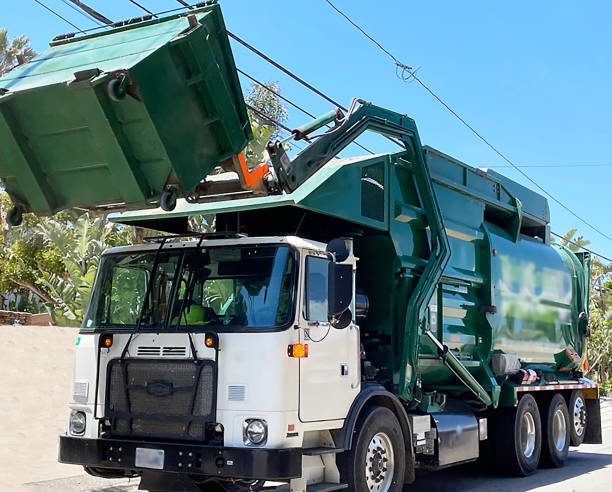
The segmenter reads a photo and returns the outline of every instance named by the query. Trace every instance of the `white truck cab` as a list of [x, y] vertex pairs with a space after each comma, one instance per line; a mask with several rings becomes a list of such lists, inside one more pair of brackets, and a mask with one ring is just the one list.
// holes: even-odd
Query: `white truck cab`
[[[190, 472], [235, 480], [292, 479], [295, 491], [309, 483], [339, 482], [330, 430], [341, 429], [361, 387], [359, 329], [354, 318], [330, 320], [329, 290], [348, 285], [345, 312], [354, 314], [354, 283], [355, 258], [350, 250], [339, 259], [327, 250], [326, 244], [295, 237], [250, 237], [202, 238], [184, 241], [162, 239], [148, 244], [109, 249], [102, 257], [89, 308], [78, 337], [68, 433], [61, 438], [60, 460], [84, 464], [90, 473], [106, 476], [130, 474], [141, 468], [177, 472]], [[333, 267], [343, 263], [345, 278]], [[340, 278], [335, 284], [330, 274]], [[304, 454], [304, 449], [319, 450]]]

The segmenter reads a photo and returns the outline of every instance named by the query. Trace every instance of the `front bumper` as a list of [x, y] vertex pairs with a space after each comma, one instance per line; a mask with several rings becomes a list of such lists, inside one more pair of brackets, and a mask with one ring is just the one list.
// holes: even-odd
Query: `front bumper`
[[283, 480], [300, 477], [302, 470], [302, 456], [300, 448], [274, 449], [238, 448], [163, 442], [149, 442], [113, 439], [94, 439], [60, 436], [58, 461], [62, 463], [113, 469], [146, 470], [135, 466], [135, 458], [136, 448], [146, 448], [164, 451], [164, 468], [158, 471], [231, 478], [252, 479]]

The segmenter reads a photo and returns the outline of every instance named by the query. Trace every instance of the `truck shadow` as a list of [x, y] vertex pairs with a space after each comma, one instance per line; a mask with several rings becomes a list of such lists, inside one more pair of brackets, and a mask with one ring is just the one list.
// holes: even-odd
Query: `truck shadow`
[[505, 477], [497, 475], [491, 470], [484, 468], [482, 464], [474, 463], [436, 472], [417, 471], [417, 478], [415, 483], [405, 488], [405, 492], [442, 492], [463, 490], [478, 491], [487, 491], [494, 490], [498, 491], [519, 492], [528, 491], [539, 487], [562, 482], [605, 467], [612, 464], [612, 455], [607, 454], [581, 453], [571, 451], [564, 467], [560, 468], [543, 468], [528, 477]]

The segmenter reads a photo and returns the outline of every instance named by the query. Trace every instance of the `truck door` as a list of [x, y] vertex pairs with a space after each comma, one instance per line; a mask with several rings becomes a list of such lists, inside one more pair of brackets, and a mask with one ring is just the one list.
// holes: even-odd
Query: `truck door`
[[300, 359], [300, 392], [299, 415], [301, 421], [316, 421], [342, 419], [346, 417], [351, 404], [360, 387], [359, 360], [359, 340], [358, 327], [353, 323], [344, 329], [335, 329], [329, 324], [327, 315], [328, 283], [328, 272], [329, 258], [324, 255], [319, 256], [309, 255], [304, 258], [301, 283], [302, 287], [300, 318], [300, 337], [303, 343], [308, 344], [308, 357]]

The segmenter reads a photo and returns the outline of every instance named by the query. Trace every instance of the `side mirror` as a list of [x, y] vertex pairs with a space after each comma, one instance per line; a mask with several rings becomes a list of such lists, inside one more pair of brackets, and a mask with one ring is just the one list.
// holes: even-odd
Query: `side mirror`
[[339, 329], [345, 328], [352, 322], [352, 315], [350, 308], [353, 295], [353, 284], [352, 265], [348, 264], [338, 264], [330, 261], [328, 273], [328, 318], [333, 327]]
[[337, 238], [330, 241], [326, 249], [329, 253], [333, 254], [334, 258], [336, 262], [343, 262], [350, 256], [351, 250], [351, 243], [348, 239], [342, 238]]

